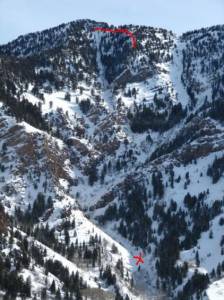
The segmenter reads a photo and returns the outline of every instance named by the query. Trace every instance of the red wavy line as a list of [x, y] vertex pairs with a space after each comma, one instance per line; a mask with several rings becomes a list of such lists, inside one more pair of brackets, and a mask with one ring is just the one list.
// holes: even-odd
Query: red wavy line
[[131, 32], [127, 29], [117, 28], [119, 29], [113, 29], [105, 28], [97, 27], [93, 29], [95, 30], [94, 31], [108, 32], [113, 33], [123, 33], [127, 35], [131, 38], [132, 46], [134, 48], [136, 48], [137, 44], [137, 42], [136, 38], [132, 32]]

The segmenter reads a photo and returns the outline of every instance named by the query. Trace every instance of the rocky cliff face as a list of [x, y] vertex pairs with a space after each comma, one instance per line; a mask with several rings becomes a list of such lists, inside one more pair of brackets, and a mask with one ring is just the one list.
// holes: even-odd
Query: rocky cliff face
[[[224, 90], [223, 59], [224, 27], [218, 26], [187, 33], [179, 37], [167, 30], [133, 25], [123, 26], [135, 34], [138, 47], [132, 48], [128, 37], [121, 34], [95, 32], [94, 27], [108, 27], [107, 23], [99, 23], [88, 20], [79, 20], [45, 31], [22, 36], [6, 45], [0, 46], [1, 162], [0, 167], [1, 203], [10, 218], [8, 222], [14, 229], [1, 235], [3, 254], [9, 242], [24, 256], [32, 258], [33, 262], [21, 263], [11, 249], [11, 260], [21, 264], [15, 276], [22, 276], [28, 292], [30, 286], [32, 297], [54, 297], [55, 293], [65, 298], [80, 299], [81, 295], [94, 299], [138, 299], [154, 297], [176, 299], [190, 299], [197, 296], [206, 299], [213, 287], [212, 282], [222, 277], [222, 263], [223, 241], [221, 229], [223, 222], [223, 126]], [[142, 250], [146, 262], [138, 270], [132, 256]], [[32, 277], [41, 269], [38, 286], [27, 280], [27, 274]], [[82, 280], [76, 279], [76, 290], [71, 289], [72, 272], [78, 272]], [[48, 271], [51, 279], [46, 284], [43, 270]], [[10, 289], [0, 281], [0, 288], [10, 294]], [[67, 268], [68, 276], [61, 276], [63, 268]], [[24, 240], [25, 247], [19, 243], [21, 234]], [[39, 253], [45, 253], [43, 260], [39, 260]], [[22, 286], [16, 290], [16, 295], [21, 294]], [[7, 261], [3, 266], [7, 271]]]

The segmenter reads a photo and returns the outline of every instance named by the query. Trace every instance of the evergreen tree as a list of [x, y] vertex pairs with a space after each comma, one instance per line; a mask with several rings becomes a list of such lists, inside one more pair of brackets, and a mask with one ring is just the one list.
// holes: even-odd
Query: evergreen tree
[[55, 294], [56, 290], [55, 282], [53, 279], [51, 286], [50, 285], [50, 290], [52, 294]]
[[71, 101], [71, 96], [69, 92], [66, 92], [64, 100], [65, 99], [67, 101]]

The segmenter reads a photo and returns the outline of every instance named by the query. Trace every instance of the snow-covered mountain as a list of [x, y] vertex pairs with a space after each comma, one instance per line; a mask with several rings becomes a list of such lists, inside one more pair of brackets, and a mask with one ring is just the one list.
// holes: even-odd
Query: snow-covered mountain
[[[0, 277], [0, 289], [4, 299], [18, 298], [45, 299], [87, 299], [108, 300], [167, 299], [186, 300], [190, 299], [217, 300], [224, 298], [223, 276], [224, 272], [224, 240], [223, 236], [224, 214], [223, 210], [224, 202], [223, 174], [224, 170], [224, 66], [224, 26], [217, 26], [186, 33], [179, 37], [164, 29], [132, 25], [122, 26], [135, 34], [138, 46], [134, 49], [128, 36], [94, 31], [94, 27], [109, 27], [109, 24], [86, 20], [79, 20], [47, 30], [22, 36], [6, 45], [0, 46], [0, 158], [0, 217], [0, 264], [2, 271]], [[137, 268], [133, 255], [144, 254], [144, 264]]]

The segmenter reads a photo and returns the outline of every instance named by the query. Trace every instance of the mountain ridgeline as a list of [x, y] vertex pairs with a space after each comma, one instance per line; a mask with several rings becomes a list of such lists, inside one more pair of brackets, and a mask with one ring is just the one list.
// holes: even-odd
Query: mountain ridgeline
[[[138, 300], [142, 299], [203, 300], [214, 300], [211, 295], [216, 293], [216, 282], [221, 285], [224, 272], [224, 237], [222, 233], [224, 222], [224, 196], [223, 192], [224, 170], [224, 25], [192, 31], [179, 36], [165, 29], [134, 25], [120, 26], [132, 32], [137, 40], [137, 47], [133, 48], [129, 37], [121, 33], [97, 32], [94, 27], [116, 28], [105, 23], [88, 20], [79, 20], [46, 30], [21, 36], [5, 45], [0, 46], [0, 251], [0, 291], [5, 299]], [[137, 267], [132, 257], [141, 251], [144, 255], [144, 264]]]

